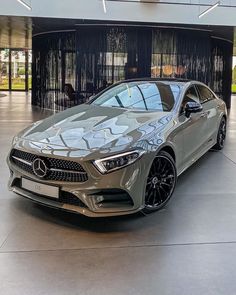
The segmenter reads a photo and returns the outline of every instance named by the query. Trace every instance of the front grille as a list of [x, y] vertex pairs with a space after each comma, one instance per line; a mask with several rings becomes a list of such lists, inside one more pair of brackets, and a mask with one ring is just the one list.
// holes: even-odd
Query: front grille
[[35, 175], [32, 164], [38, 158], [44, 161], [48, 169], [46, 176], [42, 179], [49, 180], [57, 181], [74, 182], [84, 182], [88, 180], [88, 176], [86, 172], [83, 168], [79, 163], [56, 158], [52, 158], [43, 156], [38, 156], [34, 154], [19, 150], [13, 149], [10, 156], [10, 161], [20, 168], [28, 173]]

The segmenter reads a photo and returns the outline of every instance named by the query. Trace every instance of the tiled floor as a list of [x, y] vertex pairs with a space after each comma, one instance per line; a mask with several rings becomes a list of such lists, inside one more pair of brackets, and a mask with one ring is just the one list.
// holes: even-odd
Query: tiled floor
[[7, 191], [6, 185], [8, 177], [8, 172], [5, 159], [10, 146], [12, 136], [31, 122], [49, 115], [51, 111], [41, 111], [30, 106], [30, 98], [23, 93], [12, 93], [12, 96], [0, 97], [0, 159], [1, 163], [0, 178], [0, 295], [40, 295], [44, 294], [67, 295], [121, 295], [125, 294], [146, 295], [195, 295], [205, 294], [209, 295], [236, 294], [235, 270], [236, 264], [236, 97], [232, 99], [233, 103], [230, 115], [227, 143], [223, 152], [210, 152], [184, 174], [180, 178], [173, 199], [164, 210], [146, 217], [139, 215], [115, 218], [91, 219], [81, 216], [64, 213], [41, 207], [30, 202]]

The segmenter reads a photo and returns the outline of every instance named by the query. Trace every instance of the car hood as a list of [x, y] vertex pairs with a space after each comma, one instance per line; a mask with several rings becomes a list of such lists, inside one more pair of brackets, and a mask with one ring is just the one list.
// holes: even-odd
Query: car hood
[[105, 107], [84, 104], [59, 113], [34, 124], [19, 135], [20, 141], [20, 145], [30, 149], [42, 150], [65, 156], [65, 151], [70, 152], [70, 156], [82, 157], [99, 150], [99, 152], [117, 152], [128, 148], [138, 146], [139, 141], [144, 141], [154, 133], [159, 132], [171, 120], [171, 113], [161, 112], [152, 112], [122, 109], [120, 108]]

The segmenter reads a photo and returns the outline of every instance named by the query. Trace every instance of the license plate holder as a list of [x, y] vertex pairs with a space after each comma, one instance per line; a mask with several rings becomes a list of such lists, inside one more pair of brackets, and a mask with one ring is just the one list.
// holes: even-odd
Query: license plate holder
[[48, 185], [37, 182], [24, 178], [22, 178], [21, 182], [21, 186], [22, 188], [34, 193], [45, 196], [50, 197], [55, 199], [59, 199], [59, 187], [55, 186]]

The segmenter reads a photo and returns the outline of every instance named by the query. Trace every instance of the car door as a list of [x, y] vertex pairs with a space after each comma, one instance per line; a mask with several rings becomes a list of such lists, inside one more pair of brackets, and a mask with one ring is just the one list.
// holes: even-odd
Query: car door
[[183, 142], [183, 150], [182, 165], [183, 169], [190, 164], [196, 160], [204, 149], [205, 144], [207, 140], [206, 132], [207, 124], [207, 117], [204, 111], [197, 113], [192, 113], [188, 119], [186, 116], [184, 110], [185, 106], [187, 102], [200, 102], [198, 93], [194, 84], [186, 90], [180, 106], [179, 115], [179, 122], [182, 128]]
[[216, 101], [216, 97], [212, 91], [207, 87], [200, 84], [196, 86], [199, 93], [200, 101], [203, 107], [203, 111], [206, 113], [207, 117], [207, 127], [206, 132], [208, 144], [210, 146], [212, 145], [216, 137], [216, 135], [218, 128], [218, 114]]

